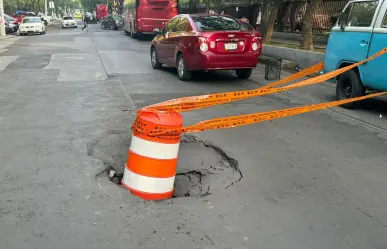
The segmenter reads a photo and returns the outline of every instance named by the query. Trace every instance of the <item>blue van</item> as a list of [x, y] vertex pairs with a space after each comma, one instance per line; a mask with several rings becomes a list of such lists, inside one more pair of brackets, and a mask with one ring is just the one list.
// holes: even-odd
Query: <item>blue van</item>
[[[382, 0], [378, 1], [372, 0], [358, 0], [354, 1], [349, 1], [340, 15], [335, 25], [332, 29], [328, 42], [324, 59], [324, 73], [332, 71], [363, 60], [378, 52], [387, 46], [387, 0]], [[376, 90], [387, 91], [387, 55], [382, 55], [365, 64], [337, 76], [336, 95], [339, 100], [365, 95], [366, 90]], [[357, 102], [346, 104], [342, 106], [345, 108], [355, 108]]]

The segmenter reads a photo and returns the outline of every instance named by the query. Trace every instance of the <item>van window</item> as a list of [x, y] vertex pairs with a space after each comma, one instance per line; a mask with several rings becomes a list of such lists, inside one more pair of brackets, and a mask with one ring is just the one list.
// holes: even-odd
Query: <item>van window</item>
[[370, 26], [377, 7], [378, 5], [378, 1], [367, 1], [365, 2], [354, 2], [348, 17], [346, 24], [346, 26], [355, 27], [368, 27]]
[[382, 22], [381, 25], [382, 28], [387, 28], [387, 10], [385, 14]]

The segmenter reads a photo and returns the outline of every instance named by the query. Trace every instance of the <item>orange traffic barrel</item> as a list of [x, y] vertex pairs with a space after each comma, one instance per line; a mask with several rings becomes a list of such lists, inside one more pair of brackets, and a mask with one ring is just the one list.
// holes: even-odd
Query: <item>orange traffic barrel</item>
[[181, 114], [176, 112], [157, 111], [139, 110], [136, 120], [132, 128], [133, 133], [131, 143], [128, 153], [128, 159], [126, 164], [122, 181], [122, 185], [131, 191], [131, 193], [145, 200], [159, 200], [172, 198], [177, 165], [178, 161], [178, 153], [179, 149], [181, 132], [170, 133], [158, 136], [152, 135], [152, 131], [169, 130], [167, 131], [180, 130], [183, 126], [183, 122]]

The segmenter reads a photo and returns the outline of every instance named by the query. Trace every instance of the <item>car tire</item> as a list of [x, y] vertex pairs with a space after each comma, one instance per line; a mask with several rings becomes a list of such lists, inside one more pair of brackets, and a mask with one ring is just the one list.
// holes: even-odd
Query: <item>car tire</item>
[[252, 72], [252, 69], [237, 69], [236, 72], [237, 77], [240, 79], [247, 79], [251, 76]]
[[151, 50], [151, 64], [154, 69], [160, 69], [162, 68], [162, 64], [160, 63], [159, 62], [157, 56], [156, 51], [154, 47], [152, 47]]
[[[350, 70], [346, 72], [339, 76], [336, 87], [336, 96], [337, 100], [341, 100], [358, 97], [364, 96], [366, 90], [362, 84], [361, 80], [358, 74], [355, 70]], [[351, 102], [353, 103], [349, 103], [341, 105], [341, 107], [348, 109], [352, 109], [356, 108], [359, 104], [359, 102]]]
[[187, 65], [183, 55], [184, 54], [180, 54], [177, 59], [177, 74], [178, 78], [182, 81], [188, 81], [192, 79], [192, 72], [188, 71]]

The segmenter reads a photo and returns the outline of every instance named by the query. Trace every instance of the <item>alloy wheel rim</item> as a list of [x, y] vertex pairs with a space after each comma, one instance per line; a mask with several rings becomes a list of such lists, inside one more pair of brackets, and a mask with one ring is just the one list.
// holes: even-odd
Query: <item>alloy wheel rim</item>
[[180, 59], [178, 65], [178, 70], [179, 76], [183, 76], [184, 72], [184, 64], [183, 59]]

